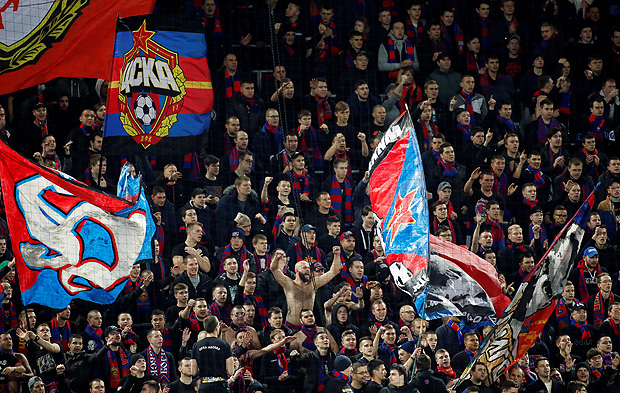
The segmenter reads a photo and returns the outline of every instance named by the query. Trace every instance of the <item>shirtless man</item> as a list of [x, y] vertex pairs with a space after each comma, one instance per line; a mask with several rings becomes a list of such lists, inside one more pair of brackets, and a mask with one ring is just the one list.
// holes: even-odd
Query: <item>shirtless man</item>
[[287, 257], [282, 249], [276, 252], [270, 267], [275, 279], [283, 288], [288, 306], [288, 310], [286, 318], [286, 325], [298, 332], [301, 328], [300, 311], [303, 309], [313, 309], [316, 291], [321, 287], [326, 284], [339, 274], [342, 268], [340, 257], [340, 247], [336, 246], [333, 249], [334, 258], [330, 270], [323, 275], [313, 278], [309, 265], [306, 261], [300, 261], [295, 266], [295, 270], [296, 276], [294, 280], [284, 275], [278, 268], [280, 259]]

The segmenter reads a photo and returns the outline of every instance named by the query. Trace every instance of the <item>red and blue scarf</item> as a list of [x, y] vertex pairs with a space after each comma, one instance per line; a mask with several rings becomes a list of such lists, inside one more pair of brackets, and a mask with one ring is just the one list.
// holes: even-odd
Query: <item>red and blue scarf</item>
[[566, 304], [565, 300], [562, 296], [558, 301], [555, 310], [555, 318], [558, 329], [561, 330], [570, 323], [570, 318]]
[[[300, 126], [296, 128], [299, 140], [299, 151], [307, 154], [312, 155], [314, 167], [315, 169], [323, 167], [323, 157], [319, 144], [319, 139], [317, 135], [316, 131], [312, 126], [306, 130], [302, 131]], [[309, 137], [311, 146], [310, 148], [307, 139]]]
[[529, 164], [527, 169], [528, 169], [530, 173], [534, 176], [534, 183], [537, 189], [541, 188], [545, 183], [545, 181], [541, 170], [532, 168]]
[[386, 343], [384, 341], [381, 347], [387, 354], [388, 352], [390, 364], [394, 364], [398, 362], [398, 360], [396, 354], [396, 349], [393, 345], [389, 345]]
[[226, 324], [231, 325], [231, 316], [230, 316], [232, 309], [232, 305], [227, 301], [222, 308], [218, 305], [216, 301], [214, 301], [209, 305], [209, 309], [212, 315], [216, 316], [221, 322], [223, 320]]
[[309, 197], [310, 193], [309, 178], [308, 174], [304, 170], [300, 175], [293, 170], [289, 171], [289, 176], [292, 180], [292, 187], [293, 195], [298, 195], [305, 194]]
[[112, 350], [107, 349], [107, 356], [109, 367], [109, 388], [116, 390], [120, 383], [121, 378], [129, 375], [129, 360], [127, 355], [122, 347], [119, 347], [118, 352], [120, 356], [120, 360], [121, 364], [119, 365], [116, 356]]
[[101, 328], [97, 328], [95, 331], [89, 324], [84, 331], [90, 336], [90, 338], [96, 342], [96, 349], [98, 350], [102, 348], [103, 348], [103, 344], [102, 337], [103, 332]]
[[605, 122], [604, 118], [602, 116], [598, 117], [593, 114], [591, 114], [588, 119], [588, 120], [592, 127], [590, 131], [595, 138], [596, 141], [600, 142], [604, 140], [603, 132], [601, 130]]
[[235, 93], [240, 93], [241, 81], [239, 72], [236, 72], [234, 76], [230, 76], [226, 68], [224, 72], [226, 91], [226, 98], [233, 97]]
[[151, 346], [149, 346], [146, 351], [146, 358], [148, 369], [148, 373], [152, 376], [156, 377], [159, 383], [167, 387], [170, 383], [171, 376], [170, 373], [170, 362], [163, 348], [159, 350], [161, 351], [157, 355]]
[[[600, 290], [595, 296], [594, 300], [593, 311], [593, 323], [596, 328], [599, 329], [606, 317], [605, 315], [604, 300]], [[609, 302], [610, 303], [615, 301], [615, 297], [613, 293], [610, 293]]]
[[508, 178], [505, 172], [502, 172], [502, 173], [499, 178], [496, 175], [494, 178], [493, 192], [498, 194], [504, 198], [505, 201], [508, 195], [508, 182], [509, 184]]
[[490, 21], [488, 18], [483, 18], [479, 15], [477, 16], [479, 17], [481, 24], [481, 35], [480, 39], [481, 43], [481, 49], [484, 51], [488, 51], [492, 49], [489, 29]]
[[457, 123], [457, 129], [461, 132], [462, 136], [462, 143], [465, 144], [471, 137], [471, 130], [472, 126], [471, 124], [465, 125], [467, 126], [460, 124], [462, 123]]
[[493, 221], [489, 218], [487, 218], [484, 223], [490, 227], [493, 238], [493, 248], [497, 250], [505, 247], [505, 239], [504, 234], [499, 222]]
[[[540, 238], [541, 246], [548, 239], [547, 232], [544, 225], [540, 225], [541, 229], [540, 234]], [[529, 226], [529, 238], [530, 240], [534, 239], [533, 223], [532, 222]]]
[[[585, 304], [590, 295], [589, 295], [585, 277], [585, 271], [588, 270], [583, 259], [578, 263], [577, 268], [579, 271], [579, 300]], [[596, 271], [596, 276], [600, 275], [602, 272], [600, 265], [601, 264], [597, 264]]]
[[586, 324], [582, 325], [576, 322], [575, 318], [571, 319], [571, 324], [580, 330], [582, 335], [581, 339], [584, 340], [591, 338], [591, 333], [587, 330], [587, 326], [585, 325]]
[[542, 116], [540, 116], [538, 122], [537, 135], [537, 139], [539, 144], [545, 143], [547, 140], [547, 135], [548, 131], [552, 128], [559, 128], [559, 126], [556, 120], [552, 117], [548, 126], [544, 123]]
[[431, 147], [431, 142], [432, 136], [438, 132], [436, 125], [431, 121], [427, 124], [419, 118], [418, 122], [421, 126], [422, 130], [422, 134], [423, 143], [421, 147], [421, 151], [428, 151]]
[[317, 107], [318, 122], [319, 126], [325, 124], [325, 121], [332, 119], [332, 110], [330, 105], [328, 101], [328, 96], [321, 98], [317, 96], [319, 95], [315, 95], [315, 99]]
[[[454, 26], [454, 32], [456, 43], [455, 42], [458, 52], [461, 56], [464, 52], [464, 35], [463, 31], [459, 25], [455, 21], [452, 26]], [[450, 35], [448, 31], [448, 27], [442, 22], [440, 22], [440, 26], [442, 31], [442, 35], [445, 41], [450, 45], [452, 44]]]
[[462, 89], [459, 94], [463, 97], [465, 108], [470, 114], [470, 126], [475, 126], [476, 124], [474, 113], [473, 104], [472, 99], [475, 93], [473, 92], [469, 94], [465, 93]]
[[41, 121], [40, 121], [37, 119], [35, 119], [34, 122], [35, 125], [40, 128], [41, 134], [41, 138], [43, 138], [49, 134], [47, 122], [47, 120]]
[[206, 27], [212, 24], [209, 22], [212, 20], [213, 27], [212, 31], [212, 35], [217, 38], [223, 38], [222, 28], [220, 19], [219, 14], [218, 12], [214, 12], [213, 18], [203, 18], [203, 21]]
[[462, 345], [464, 344], [464, 337], [461, 330], [459, 325], [453, 321], [451, 320], [449, 320], [447, 324], [452, 330], [456, 332], [459, 344]]
[[[69, 351], [69, 338], [72, 334], [71, 326], [69, 321], [66, 321], [65, 326], [61, 334], [57, 318], [53, 318], [50, 323], [51, 337], [51, 343], [58, 343], [64, 351]], [[4, 326], [3, 324], [0, 326]]]
[[[404, 59], [397, 59], [396, 55], [396, 51], [393, 38], [388, 38], [388, 63], [394, 64], [397, 63], [401, 63]], [[414, 47], [412, 43], [406, 38], [404, 40], [405, 50], [407, 58], [413, 62], [415, 62], [415, 58]], [[395, 70], [388, 73], [388, 77], [391, 79], [396, 78], [399, 70]]]
[[317, 333], [317, 328], [315, 324], [314, 326], [309, 328], [302, 324], [301, 328], [301, 332], [306, 336], [302, 344], [303, 347], [311, 351], [317, 350], [316, 349], [316, 347], [313, 341]]
[[442, 166], [444, 170], [443, 171], [443, 175], [448, 177], [452, 177], [456, 175], [458, 171], [456, 168], [455, 162], [445, 162], [441, 157], [438, 163], [438, 164]]
[[332, 186], [330, 194], [333, 210], [340, 213], [343, 218], [345, 223], [350, 224], [354, 222], [352, 203], [352, 192], [350, 183], [347, 177], [344, 180], [344, 191], [342, 188], [335, 175], [332, 179]]
[[[222, 253], [221, 261], [220, 265], [219, 274], [224, 273], [224, 263], [225, 259], [230, 257], [233, 251], [232, 249], [232, 245], [229, 243], [224, 249]], [[239, 267], [239, 271], [238, 269], [239, 274], [243, 274], [244, 269], [243, 267], [243, 263], [247, 258], [247, 250], [244, 244], [239, 251], [240, 255], [238, 261]]]
[[413, 25], [411, 18], [407, 18], [407, 22], [406, 31], [407, 37], [413, 42], [420, 45], [424, 44], [424, 26], [422, 18], [418, 20], [417, 27]]
[[334, 370], [333, 373], [333, 377], [337, 379], [341, 379], [346, 381], [348, 383], [351, 379], [350, 377], [345, 375], [338, 371]]
[[280, 372], [282, 375], [284, 372], [288, 372], [289, 366], [288, 361], [285, 355], [286, 347], [279, 347], [281, 348], [276, 348], [273, 352], [276, 356], [277, 360], [277, 364]]
[[260, 320], [261, 326], [265, 327], [268, 323], [268, 319], [267, 310], [264, 302], [261, 296], [257, 294], [247, 295], [244, 292], [243, 296], [244, 300], [252, 302], [255, 306], [256, 310], [258, 313]]

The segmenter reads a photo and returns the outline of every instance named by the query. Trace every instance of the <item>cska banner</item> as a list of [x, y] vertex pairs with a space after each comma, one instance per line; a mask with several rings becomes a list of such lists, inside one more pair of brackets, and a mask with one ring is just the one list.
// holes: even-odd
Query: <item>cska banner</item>
[[118, 14], [125, 17], [152, 12], [155, 0], [74, 0], [52, 1], [30, 0], [0, 0], [0, 95], [9, 93], [60, 77], [109, 78], [111, 66], [111, 60], [109, 56], [113, 49], [113, 36], [104, 32], [113, 31]]
[[77, 298], [103, 304], [111, 304], [123, 288], [133, 264], [152, 258], [151, 241], [155, 231], [154, 226], [149, 226], [150, 209], [143, 192], [135, 205], [124, 199], [93, 190], [58, 171], [38, 166], [22, 157], [4, 143], [0, 143], [0, 175], [8, 225], [19, 275], [23, 304], [38, 303], [57, 310], [67, 306], [72, 299]]
[[170, 153], [172, 143], [176, 152], [188, 152], [194, 150], [199, 143], [203, 132], [209, 127], [213, 102], [213, 93], [210, 74], [206, 59], [206, 44], [202, 22], [197, 18], [181, 15], [169, 16], [149, 15], [119, 19], [117, 25], [111, 84], [109, 89], [104, 134], [107, 149], [118, 154], [138, 154], [145, 153], [153, 155]]

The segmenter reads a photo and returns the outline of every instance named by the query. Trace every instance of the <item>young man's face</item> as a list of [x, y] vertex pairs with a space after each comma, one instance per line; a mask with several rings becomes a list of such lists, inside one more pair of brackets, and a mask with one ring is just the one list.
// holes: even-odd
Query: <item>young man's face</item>
[[467, 77], [463, 78], [463, 79], [460, 84], [460, 85], [464, 92], [468, 94], [472, 93], [475, 85], [475, 81], [473, 77]]

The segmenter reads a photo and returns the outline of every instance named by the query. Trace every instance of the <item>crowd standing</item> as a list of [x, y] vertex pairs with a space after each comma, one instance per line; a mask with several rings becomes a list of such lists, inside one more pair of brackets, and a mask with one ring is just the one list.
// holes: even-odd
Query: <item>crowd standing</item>
[[[620, 240], [620, 162], [614, 133], [620, 125], [620, 101], [616, 81], [620, 74], [620, 8], [615, 0], [476, 0], [460, 1], [394, 0], [284, 1], [272, 0], [177, 2], [160, 0], [156, 8], [161, 13], [196, 13], [203, 19], [215, 99], [211, 125], [201, 146], [177, 146], [164, 156], [121, 156], [106, 150], [103, 136], [109, 81], [63, 78], [0, 97], [0, 139], [31, 160], [68, 174], [100, 191], [115, 194], [120, 167], [128, 161], [145, 181], [157, 230], [154, 240], [155, 259], [133, 267], [117, 302], [106, 306], [75, 300], [66, 309], [54, 310], [35, 304], [23, 306], [7, 222], [0, 219], [0, 268], [4, 296], [0, 318], [0, 385], [5, 391], [56, 392], [370, 392], [488, 392], [573, 393], [596, 389], [612, 393], [620, 390], [620, 297], [618, 247]], [[469, 332], [458, 316], [425, 322], [415, 311], [412, 298], [394, 285], [375, 226], [369, 195], [368, 161], [390, 123], [407, 109], [414, 120], [428, 193], [431, 233], [474, 252], [496, 268], [506, 297], [510, 297], [598, 182], [596, 201], [577, 260], [553, 315], [526, 356], [489, 387], [486, 364], [474, 363], [470, 378], [454, 388], [454, 381], [474, 357], [490, 327]]]

